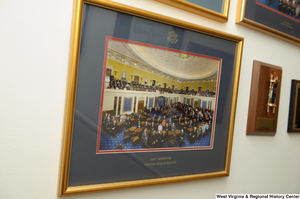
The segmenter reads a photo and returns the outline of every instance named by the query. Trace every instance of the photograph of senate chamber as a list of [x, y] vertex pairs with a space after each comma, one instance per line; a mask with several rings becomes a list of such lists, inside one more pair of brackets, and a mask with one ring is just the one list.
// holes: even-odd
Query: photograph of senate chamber
[[104, 74], [105, 82], [102, 89], [102, 109], [100, 110], [98, 138], [97, 143], [97, 153], [166, 150], [209, 149], [213, 148], [214, 129], [219, 80], [221, 68], [221, 59], [172, 49], [108, 37], [105, 52]]

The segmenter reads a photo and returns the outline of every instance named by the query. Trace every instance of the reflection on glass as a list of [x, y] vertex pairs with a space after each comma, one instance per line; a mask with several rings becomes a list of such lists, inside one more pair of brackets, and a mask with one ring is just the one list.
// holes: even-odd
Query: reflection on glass
[[204, 7], [205, 8], [222, 14], [223, 12], [224, 0], [184, 0], [187, 2], [192, 3], [198, 6]]

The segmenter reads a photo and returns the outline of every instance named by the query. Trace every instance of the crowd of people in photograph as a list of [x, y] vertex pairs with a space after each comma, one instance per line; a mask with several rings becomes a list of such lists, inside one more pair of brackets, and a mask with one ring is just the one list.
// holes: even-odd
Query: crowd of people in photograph
[[192, 106], [178, 102], [173, 104], [172, 106], [168, 105], [159, 107], [158, 105], [150, 109], [146, 109], [146, 108], [138, 113], [133, 113], [129, 115], [122, 115], [119, 117], [114, 117], [108, 114], [105, 114], [102, 119], [102, 124], [101, 133], [105, 133], [113, 138], [119, 133], [123, 132], [123, 143], [128, 142], [132, 142], [132, 144], [141, 144], [143, 148], [162, 148], [166, 147], [166, 142], [168, 147], [174, 147], [177, 141], [179, 147], [185, 147], [186, 136], [191, 146], [197, 139], [200, 139], [211, 132], [213, 115], [215, 113], [211, 110], [207, 110], [199, 107], [193, 108]]
[[169, 87], [168, 88], [164, 88], [160, 86], [154, 85], [142, 84], [134, 81], [130, 82], [125, 80], [114, 79], [112, 75], [112, 78], [111, 78], [108, 86], [107, 89], [112, 89], [131, 90], [138, 91], [151, 92], [155, 92], [159, 91], [161, 93], [169, 93], [180, 94], [196, 96], [196, 95], [201, 96], [211, 97], [215, 97], [215, 92], [209, 91], [204, 91], [198, 92], [193, 89], [188, 91], [184, 90], [183, 89], [179, 90], [175, 88], [174, 89]]
[[285, 14], [295, 18], [298, 19], [300, 19], [300, 1], [298, 0], [269, 0], [267, 3], [269, 7], [271, 7], [278, 10], [279, 11]]

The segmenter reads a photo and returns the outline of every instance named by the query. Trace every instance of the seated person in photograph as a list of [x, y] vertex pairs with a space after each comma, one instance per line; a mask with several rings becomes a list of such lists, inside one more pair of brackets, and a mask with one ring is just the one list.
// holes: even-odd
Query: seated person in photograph
[[160, 118], [158, 118], [155, 123], [158, 124], [162, 123], [162, 122]]
[[178, 139], [179, 143], [179, 147], [182, 147], [185, 142], [185, 136], [184, 129], [181, 129]]
[[212, 118], [212, 113], [210, 112], [208, 112], [207, 115], [209, 119], [207, 120], [211, 120]]
[[162, 125], [162, 129], [165, 130], [166, 129], [166, 125]]
[[162, 118], [160, 114], [157, 118], [157, 119], [162, 120]]
[[167, 132], [165, 131], [161, 131], [159, 136], [160, 136], [159, 142], [159, 146], [160, 148], [165, 147], [165, 145], [167, 138]]
[[191, 131], [187, 129], [185, 132], [187, 133], [187, 137], [190, 141], [190, 139], [192, 135], [193, 130]]
[[131, 127], [131, 121], [129, 117], [130, 116], [127, 116], [125, 122], [125, 128], [128, 129]]
[[171, 127], [171, 132], [172, 130], [175, 134], [176, 126], [175, 128], [175, 123], [173, 123]]
[[140, 120], [139, 122], [138, 120], [137, 128], [141, 128]]
[[211, 119], [208, 124], [208, 131], [211, 132], [212, 128], [212, 124]]
[[156, 148], [157, 146], [157, 140], [158, 142], [157, 137], [155, 131], [152, 131], [151, 135], [150, 136], [150, 140], [151, 146], [152, 148]]
[[114, 89], [118, 89], [116, 88], [118, 87], [115, 81], [113, 87]]
[[196, 119], [193, 119], [193, 126], [196, 126], [200, 123], [197, 123]]
[[161, 138], [161, 132], [163, 131], [158, 131], [158, 134], [156, 134], [156, 140], [157, 142], [156, 147], [162, 147], [160, 146]]
[[147, 116], [147, 114], [149, 114], [151, 109], [152, 108], [144, 110], [143, 115], [143, 116]]
[[153, 121], [150, 128], [152, 132], [153, 131], [157, 129], [156, 128], [154, 123]]
[[184, 111], [185, 115], [185, 120], [189, 114], [188, 109], [185, 109], [185, 113]]
[[156, 122], [155, 115], [155, 113], [151, 120], [151, 122], [155, 123]]
[[109, 113], [108, 115], [105, 119], [105, 123], [109, 122], [113, 122], [111, 120], [111, 117]]
[[132, 112], [131, 115], [132, 118], [136, 119], [137, 116], [136, 113]]
[[296, 13], [296, 9], [295, 5], [292, 5], [291, 8], [291, 16], [294, 17]]
[[197, 139], [201, 138], [202, 136], [202, 129], [200, 125], [197, 130]]
[[160, 133], [163, 129], [163, 127], [161, 123], [158, 125], [158, 132]]
[[287, 2], [286, 13], [288, 16], [291, 12], [291, 7], [289, 3], [290, 2]]
[[193, 123], [191, 119], [188, 126], [188, 128], [193, 128]]
[[148, 117], [147, 113], [145, 112], [143, 112], [142, 119], [142, 121], [147, 121]]
[[166, 123], [166, 117], [165, 115], [162, 121], [162, 125], [165, 125]]
[[197, 117], [197, 113], [193, 110], [193, 119], [195, 119]]
[[143, 113], [149, 113], [151, 108], [149, 109], [148, 110], [146, 106], [145, 106], [143, 111], [145, 112]]
[[189, 117], [188, 119], [188, 117], [184, 117], [184, 123], [188, 122]]
[[183, 127], [184, 131], [188, 131], [187, 130], [189, 127], [189, 125], [187, 121], [185, 121], [185, 123]]
[[149, 128], [148, 124], [149, 123], [145, 122], [144, 129]]
[[163, 122], [166, 124], [166, 116], [164, 114], [164, 117], [162, 121]]
[[124, 124], [125, 123], [125, 119], [126, 119], [123, 114], [122, 116], [121, 114], [120, 118], [120, 122]]
[[202, 111], [199, 111], [199, 116], [201, 122], [203, 119], [203, 115]]
[[137, 125], [139, 121], [140, 123], [142, 120], [141, 114], [139, 114], [139, 116], [137, 118]]
[[169, 130], [169, 123], [166, 123], [166, 125], [164, 129], [164, 130], [168, 132]]
[[148, 137], [147, 128], [145, 128], [142, 133], [142, 138], [141, 143], [142, 141], [142, 145], [144, 148], [148, 148]]
[[117, 124], [115, 119], [111, 127], [110, 128], [110, 132], [112, 136], [112, 137], [116, 137], [118, 125], [117, 127]]
[[108, 113], [106, 113], [102, 119], [102, 123], [103, 125], [106, 121], [108, 117]]
[[110, 130], [109, 129], [112, 123], [112, 119], [111, 121], [109, 114], [106, 121], [105, 120], [105, 125], [104, 126], [106, 130]]
[[298, 5], [297, 7], [296, 5], [295, 13], [295, 17], [296, 19], [300, 18], [300, 5]]
[[201, 123], [200, 117], [198, 116], [197, 115], [196, 122], [197, 125]]
[[207, 122], [205, 125], [206, 133], [209, 133], [209, 126]]
[[181, 125], [179, 124], [183, 122], [183, 118], [181, 117], [179, 117], [178, 121], [178, 125]]
[[130, 90], [130, 85], [127, 81], [126, 88], [126, 90]]
[[279, 0], [278, 3], [278, 10], [281, 11], [282, 11], [283, 5], [283, 0]]
[[194, 143], [197, 136], [197, 130], [196, 125], [193, 129], [193, 130], [190, 134], [189, 139], [191, 143]]
[[284, 1], [282, 5], [282, 12], [285, 13], [287, 12], [287, 7], [288, 7], [286, 2]]
[[205, 125], [202, 125], [202, 137], [204, 137], [206, 133], [206, 130]]

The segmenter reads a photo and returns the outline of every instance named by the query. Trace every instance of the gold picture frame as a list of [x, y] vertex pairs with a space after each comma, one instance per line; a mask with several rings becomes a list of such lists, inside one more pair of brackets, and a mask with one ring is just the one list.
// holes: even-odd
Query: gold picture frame
[[185, 0], [156, 0], [156, 1], [175, 7], [189, 12], [215, 20], [224, 23], [228, 21], [229, 10], [230, 0], [224, 0], [221, 2], [217, 2], [215, 1], [212, 6], [210, 1], [204, 1], [197, 3], [192, 3]]
[[261, 0], [239, 0], [237, 6], [236, 23], [269, 35], [296, 45], [300, 46], [300, 15], [296, 13], [295, 9], [300, 6], [298, 2], [294, 4], [282, 0], [278, 1], [269, 1], [269, 2]]
[[[70, 46], [69, 64], [62, 146], [58, 191], [58, 196], [62, 196], [74, 194], [159, 184], [224, 176], [229, 175], [237, 96], [242, 52], [244, 39], [240, 37], [160, 15], [105, 0], [75, 0], [73, 9], [72, 26]], [[219, 70], [219, 83], [216, 92], [220, 100], [215, 104], [214, 121], [213, 127], [215, 132], [213, 146], [204, 150], [196, 148], [160, 151], [160, 149], [135, 152], [120, 151], [116, 153], [96, 154], [98, 136], [101, 132], [101, 123], [105, 77], [105, 66], [107, 62], [105, 57], [107, 40], [121, 37], [131, 41], [142, 42], [157, 46], [164, 45], [163, 49], [168, 48], [174, 51], [180, 50], [192, 55], [198, 53], [217, 58], [222, 66]], [[147, 24], [165, 36], [154, 39], [153, 34], [149, 35], [149, 31], [140, 31]], [[179, 35], [177, 39], [168, 35], [172, 30]], [[118, 146], [116, 150], [123, 150], [124, 146]], [[187, 43], [189, 48], [181, 49]], [[199, 161], [203, 162], [197, 165], [192, 164]], [[125, 171], [124, 165], [131, 170]], [[157, 41], [162, 38], [162, 44]], [[163, 167], [161, 160], [165, 163]], [[172, 160], [169, 165], [168, 160]]]

